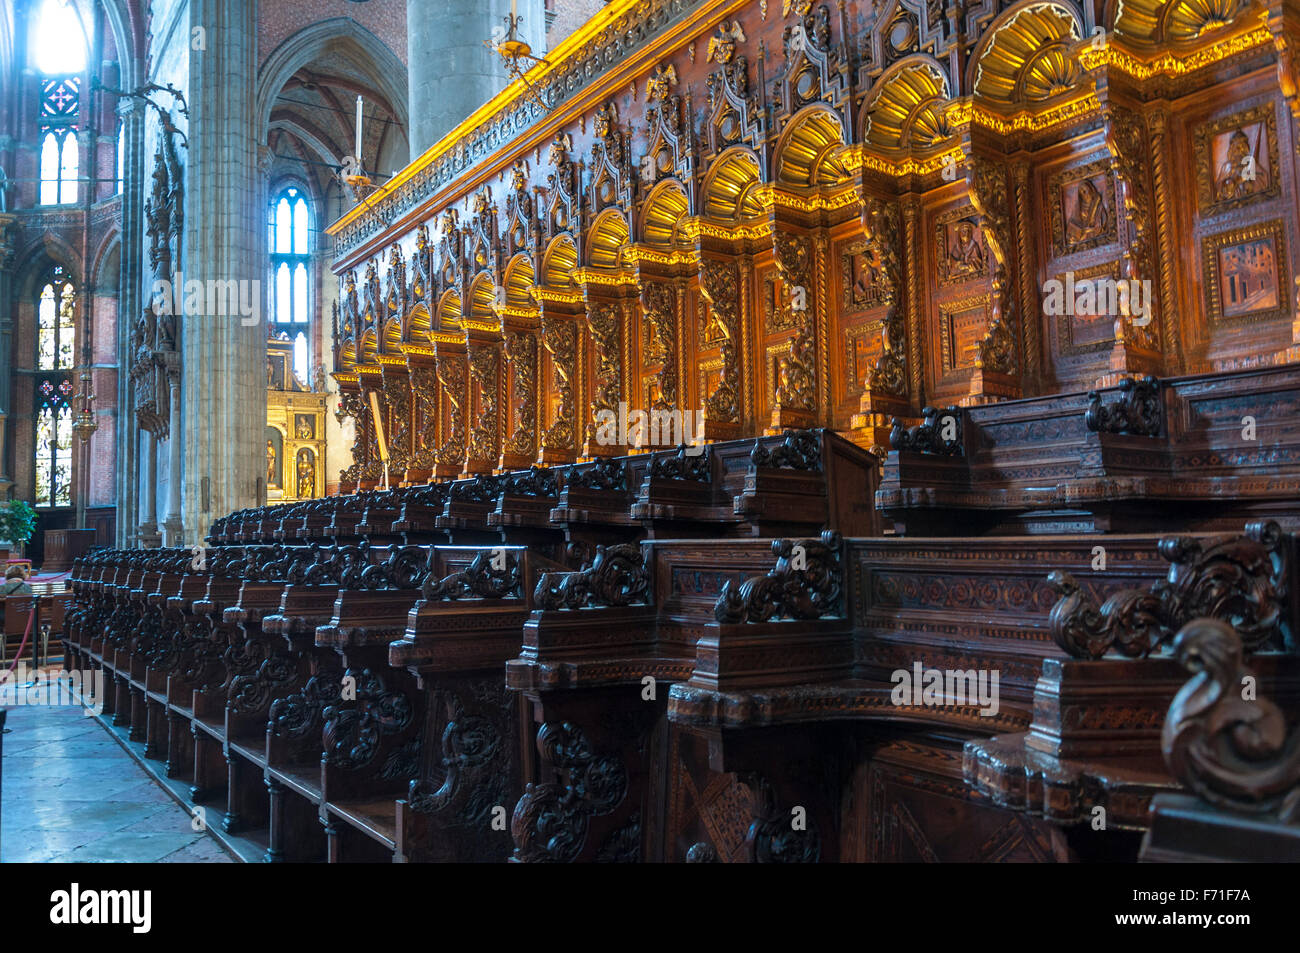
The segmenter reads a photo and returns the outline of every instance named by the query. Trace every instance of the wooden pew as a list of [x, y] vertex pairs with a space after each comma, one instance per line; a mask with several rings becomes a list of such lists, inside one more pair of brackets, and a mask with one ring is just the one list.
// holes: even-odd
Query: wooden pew
[[1300, 401], [1300, 365], [1291, 365], [1162, 379], [1146, 378], [1086, 393], [1069, 393], [963, 408], [931, 408], [916, 427], [896, 421], [876, 503], [898, 532], [919, 535], [1109, 532], [1229, 531], [1250, 519], [1271, 518], [1290, 530], [1300, 528], [1300, 417], [1286, 410]]

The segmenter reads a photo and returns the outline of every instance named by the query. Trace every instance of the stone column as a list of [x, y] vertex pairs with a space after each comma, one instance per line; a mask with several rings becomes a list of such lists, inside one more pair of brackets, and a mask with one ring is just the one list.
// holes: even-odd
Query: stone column
[[[207, 49], [189, 52], [189, 114], [182, 269], [188, 280], [250, 282], [250, 294], [263, 306], [266, 228], [265, 184], [257, 173], [256, 93], [258, 3], [248, 0], [190, 0], [190, 27], [204, 27]], [[264, 458], [258, 449], [266, 421], [265, 332], [259, 308], [256, 318], [242, 319], [238, 314], [183, 316], [181, 333], [180, 410], [171, 425], [182, 461], [182, 526], [176, 540], [196, 541], [205, 535], [212, 520], [233, 510], [256, 505]]]
[[[505, 18], [512, 9], [510, 0], [407, 0], [408, 74], [410, 120], [410, 154], [412, 161], [508, 84], [509, 77], [500, 56], [483, 45], [505, 38]], [[532, 47], [534, 56], [544, 56], [546, 39], [544, 0], [516, 0], [515, 7], [522, 20], [518, 35]]]
[[122, 198], [122, 234], [139, 238], [122, 241], [118, 295], [117, 353], [122, 366], [117, 378], [117, 404], [119, 425], [117, 429], [117, 493], [116, 548], [127, 548], [143, 521], [139, 499], [141, 450], [152, 438], [140, 431], [134, 412], [132, 385], [129, 368], [131, 330], [142, 308], [143, 256], [142, 189], [145, 181], [143, 152], [144, 110], [134, 100], [124, 99], [118, 102], [117, 111], [122, 120], [125, 149], [123, 168], [125, 181]]
[[157, 486], [157, 441], [150, 431], [139, 429], [138, 434], [141, 447], [141, 456], [145, 461], [143, 486], [139, 488], [140, 520], [136, 536], [141, 546], [157, 545], [158, 533], [156, 510]]
[[[169, 466], [168, 471], [171, 476], [168, 483], [167, 504], [167, 515], [163, 526], [165, 546], [180, 546], [183, 536], [183, 525], [181, 509], [181, 482], [178, 476], [182, 472], [181, 451], [181, 441], [178, 437], [177, 429], [173, 425], [168, 441]], [[170, 419], [174, 422], [180, 420], [181, 407], [179, 375], [168, 373], [169, 391], [169, 409]]]
[[6, 454], [8, 422], [6, 418], [11, 408], [12, 386], [12, 279], [11, 270], [14, 251], [15, 239], [10, 229], [16, 219], [14, 215], [0, 213], [0, 501], [7, 500], [12, 483], [7, 470]]

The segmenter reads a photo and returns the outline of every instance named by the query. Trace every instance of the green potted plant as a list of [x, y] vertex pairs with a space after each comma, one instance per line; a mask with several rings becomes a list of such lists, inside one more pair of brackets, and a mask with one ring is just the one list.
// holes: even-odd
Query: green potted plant
[[24, 545], [30, 541], [35, 529], [37, 514], [30, 504], [22, 500], [11, 500], [6, 503], [0, 503], [0, 549], [6, 545], [20, 554]]

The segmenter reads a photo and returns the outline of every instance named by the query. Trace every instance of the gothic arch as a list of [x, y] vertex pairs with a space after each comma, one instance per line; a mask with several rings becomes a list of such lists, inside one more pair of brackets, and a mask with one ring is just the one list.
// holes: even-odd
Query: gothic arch
[[260, 67], [256, 89], [257, 133], [259, 141], [264, 141], [270, 127], [272, 106], [280, 91], [299, 68], [326, 54], [347, 59], [370, 81], [386, 101], [386, 105], [399, 121], [404, 132], [409, 129], [409, 108], [406, 84], [394, 82], [393, 77], [405, 77], [407, 72], [399, 57], [371, 32], [350, 19], [338, 17], [318, 22], [290, 36], [268, 55]]

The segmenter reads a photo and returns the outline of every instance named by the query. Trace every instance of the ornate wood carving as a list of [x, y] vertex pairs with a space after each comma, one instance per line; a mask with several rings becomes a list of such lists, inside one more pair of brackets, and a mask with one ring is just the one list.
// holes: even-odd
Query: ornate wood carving
[[1244, 536], [1227, 536], [1209, 545], [1190, 537], [1166, 537], [1159, 542], [1159, 554], [1171, 564], [1166, 580], [1153, 585], [1149, 590], [1125, 589], [1111, 595], [1100, 607], [1069, 573], [1054, 570], [1048, 583], [1063, 596], [1051, 612], [1050, 625], [1055, 642], [1073, 657], [1099, 659], [1112, 649], [1127, 657], [1145, 657], [1165, 648], [1181, 626], [1198, 617], [1211, 617], [1232, 623], [1249, 652], [1292, 639], [1294, 620], [1289, 617], [1291, 542], [1274, 521], [1249, 523]]
[[530, 331], [509, 331], [504, 336], [504, 350], [513, 374], [513, 422], [512, 431], [505, 444], [505, 452], [532, 457], [536, 453], [538, 396], [537, 389], [537, 337]]
[[552, 356], [551, 364], [555, 391], [559, 397], [555, 412], [555, 418], [542, 437], [542, 448], [571, 452], [574, 448], [574, 411], [573, 380], [576, 358], [577, 327], [575, 322], [566, 318], [542, 316], [542, 344]]
[[715, 619], [721, 623], [761, 622], [788, 617], [794, 619], [814, 619], [843, 613], [841, 601], [842, 575], [840, 564], [840, 536], [832, 531], [825, 531], [819, 540], [773, 540], [772, 550], [777, 559], [775, 567], [764, 576], [751, 577], [732, 590], [730, 579], [725, 583], [714, 608]]
[[1171, 774], [1192, 792], [1217, 807], [1233, 812], [1270, 815], [1285, 824], [1300, 821], [1300, 731], [1289, 732], [1285, 714], [1268, 698], [1243, 699], [1243, 687], [1254, 674], [1242, 663], [1243, 643], [1231, 624], [1217, 618], [1198, 618], [1186, 623], [1173, 640], [1173, 654], [1194, 676], [1178, 693], [1168, 711], [1162, 734], [1162, 750]]
[[737, 349], [739, 336], [738, 291], [734, 268], [730, 264], [707, 259], [702, 264], [700, 274], [700, 292], [723, 336], [720, 342], [722, 357], [722, 373], [712, 394], [702, 395], [707, 417], [724, 422], [739, 422], [740, 415], [739, 371]]

